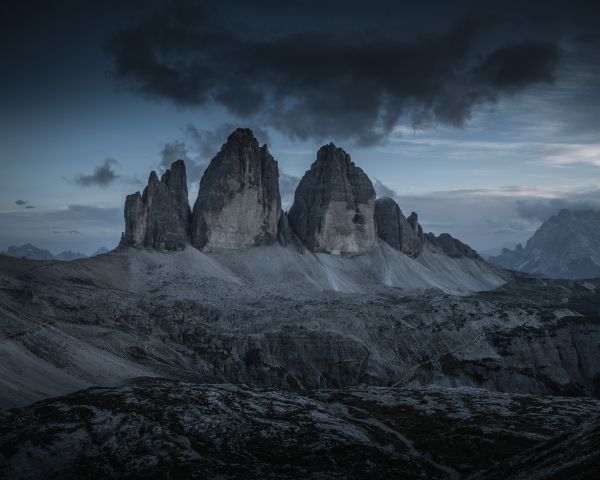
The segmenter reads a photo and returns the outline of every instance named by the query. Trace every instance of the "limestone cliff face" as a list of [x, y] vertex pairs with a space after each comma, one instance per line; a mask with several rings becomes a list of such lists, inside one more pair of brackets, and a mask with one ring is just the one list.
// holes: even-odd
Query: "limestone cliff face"
[[296, 190], [294, 202], [288, 214], [290, 224], [296, 233], [310, 250], [335, 254], [364, 252], [374, 248], [376, 241], [374, 217], [375, 193], [372, 183], [364, 172], [352, 162], [350, 156], [342, 149], [330, 144], [322, 147], [317, 154], [317, 159], [305, 174]]
[[394, 248], [414, 258], [419, 256], [422, 251], [422, 230], [419, 224], [417, 215], [413, 212], [409, 218], [410, 220], [406, 219], [397, 203], [391, 197], [384, 197], [376, 200], [375, 205], [375, 219], [377, 234], [384, 241]]
[[241, 248], [272, 243], [276, 240], [278, 223], [282, 214], [279, 187], [279, 173], [277, 163], [269, 152], [266, 145], [260, 147], [251, 130], [247, 129], [238, 129], [230, 135], [218, 154], [212, 160], [201, 179], [198, 197], [194, 205], [191, 229], [191, 242], [194, 247], [207, 251]]
[[188, 200], [186, 171], [185, 164], [181, 159], [172, 164], [171, 169], [167, 170], [160, 181], [155, 171], [151, 172], [147, 185], [142, 194], [138, 192], [127, 196], [124, 209], [125, 221], [125, 231], [121, 240], [121, 246], [139, 246], [170, 250], [178, 250], [185, 247], [188, 237], [188, 230], [190, 211]]

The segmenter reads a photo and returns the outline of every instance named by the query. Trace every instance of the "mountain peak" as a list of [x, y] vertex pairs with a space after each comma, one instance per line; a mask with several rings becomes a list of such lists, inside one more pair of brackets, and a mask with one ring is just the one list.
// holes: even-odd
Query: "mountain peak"
[[226, 144], [248, 144], [246, 143], [255, 144], [258, 148], [258, 141], [255, 137], [251, 129], [247, 128], [237, 128], [229, 135], [227, 139]]
[[502, 254], [489, 258], [490, 262], [505, 268], [536, 274], [559, 278], [584, 278], [600, 275], [600, 215], [591, 209], [579, 210], [562, 209], [544, 222], [526, 243], [525, 247], [519, 244], [512, 250], [503, 250]]
[[279, 188], [279, 172], [277, 163], [266, 147], [261, 147], [250, 129], [238, 128], [228, 137], [227, 141], [212, 160], [202, 176], [198, 196], [194, 206], [191, 227], [191, 242], [194, 247], [205, 250], [213, 250], [249, 247], [255, 245], [270, 244], [276, 241], [279, 221], [282, 215]]
[[320, 148], [317, 153], [317, 158], [301, 180], [296, 190], [294, 202], [288, 214], [290, 225], [303, 242], [313, 251], [335, 253], [355, 253], [370, 250], [375, 246], [376, 238], [374, 215], [375, 201], [375, 191], [369, 177], [352, 162], [350, 156], [342, 149], [331, 143]]

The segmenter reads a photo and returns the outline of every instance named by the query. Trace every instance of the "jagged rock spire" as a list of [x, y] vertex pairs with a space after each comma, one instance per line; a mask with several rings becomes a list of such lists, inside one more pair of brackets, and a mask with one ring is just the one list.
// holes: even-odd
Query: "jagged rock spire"
[[184, 248], [188, 238], [190, 210], [188, 199], [186, 169], [183, 160], [178, 160], [165, 172], [160, 181], [155, 171], [151, 172], [147, 185], [142, 194], [138, 192], [127, 196], [124, 209], [125, 221], [125, 231], [121, 240], [121, 246], [141, 246], [159, 249], [176, 250]]

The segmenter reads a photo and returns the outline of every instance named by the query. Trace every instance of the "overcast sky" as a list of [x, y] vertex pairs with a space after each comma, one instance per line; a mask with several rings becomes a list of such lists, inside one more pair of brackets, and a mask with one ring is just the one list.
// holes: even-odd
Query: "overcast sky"
[[310, 167], [319, 146], [330, 141], [345, 148], [376, 184], [378, 194], [395, 196], [404, 212], [417, 211], [425, 231], [448, 232], [480, 250], [525, 241], [543, 220], [563, 207], [586, 208], [600, 205], [600, 61], [599, 8], [596, 2], [456, 2], [242, 1], [29, 2], [5, 0], [0, 7], [1, 62], [0, 91], [0, 248], [28, 242], [55, 252], [68, 249], [90, 253], [101, 246], [115, 247], [124, 227], [122, 208], [126, 194], [143, 189], [151, 169], [160, 170], [179, 157], [187, 161], [192, 205], [202, 171], [235, 126], [250, 127], [279, 162], [284, 207], [290, 204], [297, 179]]

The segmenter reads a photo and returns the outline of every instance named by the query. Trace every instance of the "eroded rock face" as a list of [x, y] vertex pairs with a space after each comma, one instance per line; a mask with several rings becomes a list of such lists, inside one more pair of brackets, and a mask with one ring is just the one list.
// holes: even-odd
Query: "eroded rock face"
[[272, 243], [276, 240], [278, 223], [282, 214], [278, 180], [279, 176], [278, 165], [264, 144], [261, 148], [250, 129], [238, 129], [230, 135], [218, 154], [212, 160], [201, 179], [199, 194], [194, 206], [191, 230], [191, 240], [194, 247], [207, 251], [241, 248]]
[[375, 193], [372, 183], [366, 174], [352, 162], [350, 156], [342, 149], [332, 144], [321, 147], [317, 154], [317, 159], [305, 174], [296, 190], [294, 202], [288, 214], [290, 225], [310, 250], [335, 254], [364, 252], [374, 248], [376, 241], [374, 216], [375, 200]]
[[176, 250], [184, 248], [188, 239], [190, 211], [188, 200], [186, 170], [184, 160], [178, 160], [171, 165], [171, 169], [167, 170], [160, 181], [155, 171], [151, 172], [147, 185], [142, 194], [138, 192], [127, 196], [124, 209], [125, 221], [125, 231], [121, 240], [121, 246], [141, 246], [159, 249]]
[[414, 211], [410, 218], [416, 226], [416, 232], [414, 226], [406, 219], [397, 203], [391, 197], [384, 197], [376, 200], [375, 205], [375, 220], [377, 235], [392, 247], [414, 258], [420, 255], [422, 251], [422, 241], [419, 235], [419, 230], [418, 219]]

